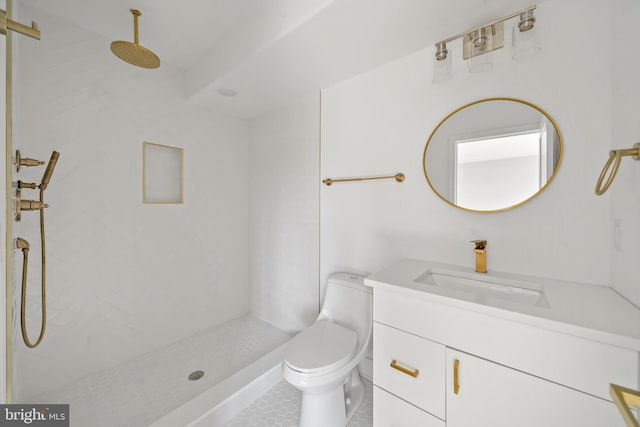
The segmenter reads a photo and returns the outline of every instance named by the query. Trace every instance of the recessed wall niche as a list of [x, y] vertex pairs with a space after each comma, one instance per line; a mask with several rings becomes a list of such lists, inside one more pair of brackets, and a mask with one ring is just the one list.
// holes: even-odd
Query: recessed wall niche
[[143, 142], [143, 203], [148, 204], [183, 204], [183, 149], [181, 148], [147, 142]]

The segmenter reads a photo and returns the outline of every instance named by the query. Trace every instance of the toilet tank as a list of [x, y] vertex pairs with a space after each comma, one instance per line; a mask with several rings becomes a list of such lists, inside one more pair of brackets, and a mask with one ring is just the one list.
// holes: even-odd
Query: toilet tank
[[324, 302], [318, 320], [329, 319], [335, 323], [353, 330], [357, 332], [359, 341], [358, 346], [362, 346], [371, 332], [372, 324], [372, 289], [364, 285], [364, 277], [362, 276], [350, 273], [334, 273], [328, 278]]

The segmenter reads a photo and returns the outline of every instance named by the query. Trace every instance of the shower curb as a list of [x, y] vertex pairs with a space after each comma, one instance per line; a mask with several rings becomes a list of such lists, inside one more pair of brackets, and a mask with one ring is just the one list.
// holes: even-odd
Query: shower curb
[[152, 423], [149, 427], [173, 427], [177, 426], [194, 427], [202, 427], [216, 425], [221, 425], [232, 418], [275, 385], [282, 380], [281, 364], [284, 354], [286, 343], [207, 390], [193, 399]]

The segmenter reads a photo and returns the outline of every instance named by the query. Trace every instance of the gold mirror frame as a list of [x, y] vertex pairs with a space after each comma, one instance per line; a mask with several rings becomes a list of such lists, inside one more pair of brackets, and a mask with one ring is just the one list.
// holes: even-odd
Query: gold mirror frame
[[[487, 213], [501, 212], [513, 209], [522, 205], [533, 199], [544, 191], [554, 179], [562, 163], [564, 147], [563, 139], [558, 126], [554, 119], [544, 110], [538, 106], [529, 102], [520, 99], [507, 97], [496, 97], [492, 98], [487, 98], [478, 100], [459, 107], [442, 119], [429, 136], [423, 154], [422, 162], [423, 172], [426, 180], [431, 189], [437, 196], [448, 204], [462, 210], [470, 212]], [[446, 121], [460, 111], [477, 104], [491, 101], [507, 101], [520, 103], [530, 107], [536, 110], [545, 116], [553, 126], [558, 137], [559, 151], [557, 163], [552, 174], [544, 185], [536, 193], [516, 204], [502, 208], [493, 210], [479, 210], [467, 208], [457, 205], [446, 198], [437, 191], [429, 178], [427, 173], [426, 158], [429, 146], [435, 134]]]

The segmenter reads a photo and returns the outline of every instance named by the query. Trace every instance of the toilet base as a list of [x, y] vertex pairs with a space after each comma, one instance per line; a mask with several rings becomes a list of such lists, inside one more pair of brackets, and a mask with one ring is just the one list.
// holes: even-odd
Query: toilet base
[[357, 410], [364, 399], [365, 390], [357, 367], [352, 370], [350, 375], [344, 383], [339, 383], [329, 388], [323, 388], [319, 390], [303, 390], [301, 402], [300, 417], [299, 427], [345, 427], [349, 422]]
[[359, 373], [358, 366], [352, 371], [349, 389], [345, 388], [345, 399], [347, 410], [347, 414], [345, 426], [348, 424], [355, 413], [359, 408], [365, 397], [365, 388], [360, 376]]

